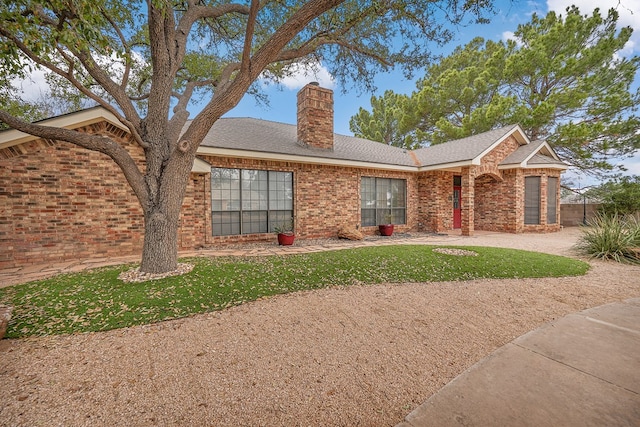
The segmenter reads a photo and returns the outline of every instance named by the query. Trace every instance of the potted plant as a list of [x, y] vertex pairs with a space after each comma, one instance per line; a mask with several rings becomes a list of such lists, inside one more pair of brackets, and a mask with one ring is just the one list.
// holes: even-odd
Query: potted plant
[[284, 246], [293, 245], [295, 237], [293, 230], [293, 220], [289, 220], [276, 227], [274, 227], [274, 231], [277, 235], [278, 243]]
[[394, 226], [391, 222], [392, 220], [392, 216], [391, 214], [387, 214], [384, 216], [386, 224], [381, 224], [377, 227], [379, 227], [379, 231], [382, 236], [390, 236], [393, 234]]

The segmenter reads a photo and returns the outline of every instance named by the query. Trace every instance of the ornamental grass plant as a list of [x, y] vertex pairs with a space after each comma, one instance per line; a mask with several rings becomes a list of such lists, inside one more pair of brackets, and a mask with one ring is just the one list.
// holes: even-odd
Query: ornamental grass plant
[[617, 262], [624, 262], [640, 264], [640, 222], [634, 215], [626, 215], [599, 213], [583, 228], [582, 235], [578, 241], [577, 248], [586, 254], [596, 258], [607, 260], [613, 260]]

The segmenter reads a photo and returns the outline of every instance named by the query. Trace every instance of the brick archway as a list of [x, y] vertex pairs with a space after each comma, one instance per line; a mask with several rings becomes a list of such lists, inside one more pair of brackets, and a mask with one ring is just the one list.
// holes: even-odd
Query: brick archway
[[485, 165], [477, 168], [474, 172], [474, 209], [473, 209], [475, 229], [480, 231], [493, 231], [504, 232], [507, 225], [504, 215], [507, 215], [504, 203], [508, 202], [511, 197], [510, 191], [507, 187], [506, 180], [502, 172], [495, 166]]
[[498, 182], [503, 182], [504, 180], [502, 173], [496, 166], [492, 165], [485, 165], [478, 167], [475, 171], [475, 178], [478, 178], [484, 175], [486, 175]]

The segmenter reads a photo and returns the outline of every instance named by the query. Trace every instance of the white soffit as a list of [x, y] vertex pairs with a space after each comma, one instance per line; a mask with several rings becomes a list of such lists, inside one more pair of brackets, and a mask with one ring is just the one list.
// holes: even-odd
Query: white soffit
[[[104, 121], [105, 121], [129, 133], [129, 129], [120, 122], [112, 113], [101, 107], [95, 107], [88, 109], [47, 119], [34, 123], [39, 125], [58, 128], [73, 129]], [[35, 136], [13, 129], [0, 132], [0, 149], [18, 145], [30, 141], [40, 139], [40, 137]]]

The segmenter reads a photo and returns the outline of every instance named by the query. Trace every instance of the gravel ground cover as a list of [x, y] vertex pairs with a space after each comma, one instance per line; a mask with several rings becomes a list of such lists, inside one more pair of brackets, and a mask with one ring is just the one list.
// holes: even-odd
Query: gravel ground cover
[[[591, 260], [592, 268], [587, 276], [541, 279], [389, 284], [332, 288], [267, 298], [223, 311], [161, 323], [106, 332], [0, 341], [0, 426], [180, 426], [392, 426], [457, 375], [499, 347], [553, 319], [594, 306], [640, 296], [640, 267]], [[451, 236], [450, 245], [514, 247], [564, 255], [571, 254], [578, 230], [568, 230], [540, 236], [489, 234], [468, 238]]]

